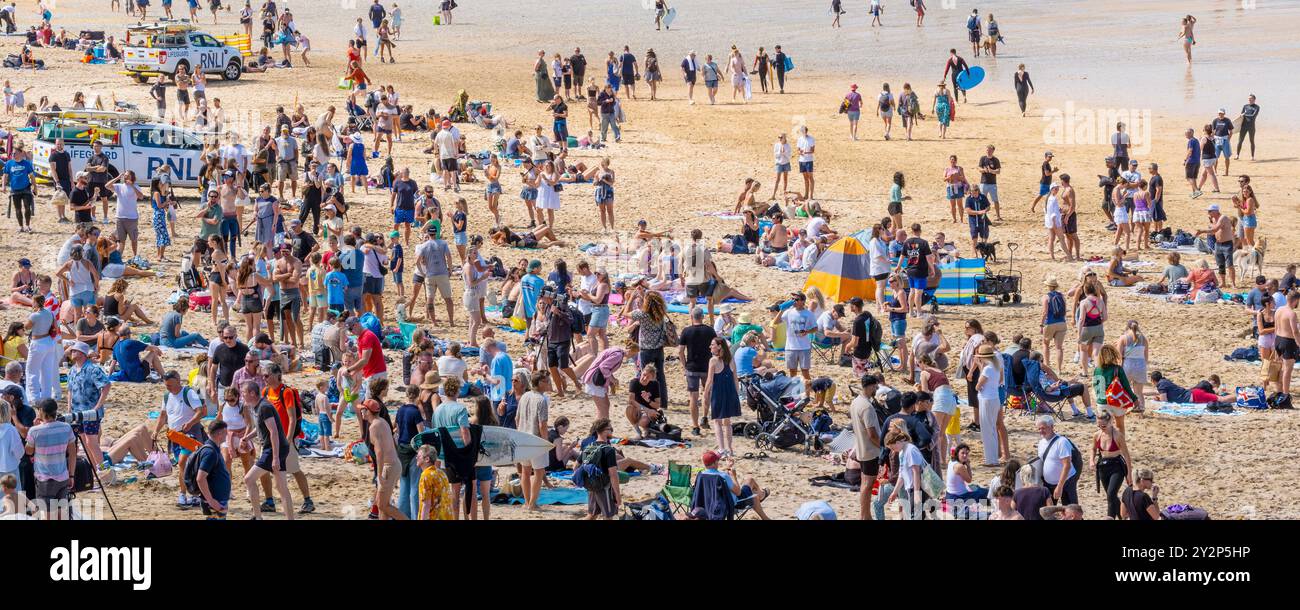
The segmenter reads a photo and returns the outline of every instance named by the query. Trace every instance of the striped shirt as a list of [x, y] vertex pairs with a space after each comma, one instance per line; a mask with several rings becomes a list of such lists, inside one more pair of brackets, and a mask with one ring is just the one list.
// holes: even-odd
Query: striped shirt
[[67, 453], [69, 443], [73, 442], [74, 438], [72, 427], [65, 422], [48, 422], [29, 428], [26, 446], [35, 448], [33, 459], [35, 479], [40, 480], [66, 481], [69, 477]]

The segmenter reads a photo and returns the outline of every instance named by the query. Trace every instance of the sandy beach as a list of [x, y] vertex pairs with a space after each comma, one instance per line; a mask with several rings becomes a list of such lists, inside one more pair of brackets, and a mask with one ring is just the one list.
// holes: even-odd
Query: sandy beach
[[[824, 4], [676, 2], [681, 15], [670, 32], [655, 32], [652, 14], [630, 0], [596, 11], [575, 0], [533, 5], [489, 1], [459, 10], [452, 26], [432, 27], [429, 6], [408, 6], [395, 64], [365, 64], [376, 84], [394, 84], [406, 104], [445, 111], [461, 88], [474, 100], [487, 100], [518, 129], [550, 124], [548, 111], [533, 98], [532, 62], [538, 49], [567, 54], [580, 45], [591, 64], [587, 73], [603, 76], [603, 55], [626, 44], [640, 57], [646, 48], [656, 49], [665, 73], [658, 101], [626, 101], [623, 142], [599, 151], [574, 150], [569, 158], [592, 165], [607, 156], [618, 175], [617, 223], [625, 237], [640, 218], [681, 238], [700, 227], [710, 243], [739, 229], [739, 222], [703, 215], [730, 210], [746, 176], [772, 187], [771, 145], [777, 135], [805, 124], [817, 139], [817, 199], [834, 214], [829, 224], [843, 235], [867, 228], [884, 217], [891, 176], [905, 171], [910, 196], [904, 220], [945, 232], [968, 250], [965, 224], [950, 224], [941, 178], [950, 153], [973, 175], [986, 144], [996, 144], [1004, 168], [999, 179], [1004, 220], [991, 229], [1005, 267], [1008, 243], [1019, 243], [1014, 263], [1025, 279], [1024, 303], [1018, 306], [944, 306], [938, 316], [958, 351], [963, 320], [977, 318], [1004, 339], [1023, 332], [1039, 343], [1038, 306], [1049, 274], [1070, 285], [1080, 265], [1048, 260], [1041, 214], [1029, 212], [1044, 150], [1051, 150], [1078, 190], [1084, 256], [1107, 256], [1111, 247], [1096, 180], [1110, 151], [1104, 119], [1122, 113], [1136, 123], [1134, 158], [1163, 166], [1169, 226], [1191, 231], [1204, 227], [1206, 204], [1227, 206], [1237, 175], [1249, 174], [1261, 201], [1259, 234], [1268, 238], [1266, 275], [1277, 278], [1300, 253], [1295, 227], [1300, 125], [1281, 108], [1298, 91], [1276, 71], [1298, 59], [1293, 37], [1280, 23], [1297, 15], [1300, 7], [1261, 2], [1256, 10], [1211, 9], [1220, 2], [1149, 2], [1117, 14], [1158, 30], [1139, 46], [1122, 39], [1105, 44], [1081, 7], [1098, 12], [1121, 3], [1052, 3], [1055, 11], [1081, 11], [1061, 20], [1041, 2], [987, 2], [1012, 39], [1005, 56], [973, 60], [963, 37], [968, 3], [933, 12], [919, 30], [904, 2], [890, 2], [884, 30], [868, 31], [863, 3], [851, 7], [843, 30], [831, 32]], [[1135, 467], [1155, 470], [1163, 504], [1188, 503], [1206, 508], [1216, 518], [1300, 518], [1286, 463], [1300, 437], [1300, 423], [1290, 411], [1192, 417], [1149, 414], [1129, 418], [1128, 434]], [[1117, 338], [1125, 320], [1139, 320], [1151, 342], [1151, 367], [1186, 386], [1215, 373], [1230, 387], [1258, 382], [1260, 366], [1223, 361], [1234, 348], [1250, 345], [1248, 313], [1236, 305], [1177, 305], [1114, 287], [1110, 293], [1108, 339]], [[303, 104], [311, 117], [345, 98], [337, 88], [348, 26], [365, 8], [340, 10], [330, 2], [330, 10], [302, 10], [297, 23], [313, 40], [312, 65], [248, 75], [233, 84], [212, 79], [207, 96], [221, 98], [234, 127], [259, 129], [279, 105]], [[935, 120], [921, 122], [912, 141], [882, 141], [879, 119], [864, 111], [859, 141], [850, 141], [838, 104], [852, 82], [871, 100], [882, 82], [913, 84], [926, 108], [950, 45], [989, 71], [988, 80], [959, 105], [948, 139], [938, 140]], [[1234, 161], [1222, 192], [1192, 200], [1181, 172], [1183, 129], [1207, 124], [1221, 105], [1234, 117], [1250, 92], [1262, 106], [1257, 160]], [[676, 65], [687, 50], [723, 58], [733, 42], [750, 59], [758, 46], [783, 45], [797, 63], [784, 95], [756, 93], [749, 103], [733, 102], [725, 86], [712, 106], [700, 86], [690, 106]], [[764, 506], [773, 518], [789, 519], [806, 500], [827, 500], [843, 519], [857, 515], [857, 494], [809, 485], [808, 478], [842, 470], [825, 458], [778, 450], [763, 458], [737, 459], [737, 470], [772, 490]], [[120, 66], [81, 64], [73, 51], [36, 49], [48, 69], [3, 73], [32, 102], [42, 96], [66, 105], [76, 90], [152, 107], [147, 88], [118, 73]], [[371, 492], [371, 468], [336, 459], [303, 460], [321, 520], [363, 515]], [[807, 274], [757, 267], [751, 256], [715, 255], [727, 283], [756, 298], [738, 309], [767, 320], [766, 307], [804, 284]], [[0, 268], [11, 269], [25, 256], [47, 274], [72, 225], [57, 224], [46, 191], [38, 199], [34, 235], [0, 228]], [[174, 507], [177, 480], [171, 477], [108, 488], [120, 518], [195, 519], [199, 514]], [[104, 434], [119, 435], [158, 409], [162, 385], [120, 383], [112, 391]], [[589, 188], [566, 189], [556, 229], [568, 243], [601, 241]], [[54, 26], [123, 32], [127, 16], [103, 13], [104, 0], [61, 0]], [[166, 278], [131, 282], [130, 295], [156, 319], [164, 313], [178, 265], [154, 263]], [[418, 183], [429, 179], [428, 135], [410, 134], [393, 148], [396, 168], [409, 167]], [[708, 432], [688, 449], [624, 448], [643, 462], [695, 462], [715, 443]], [[388, 191], [371, 191], [352, 212], [352, 222], [377, 229], [389, 225]], [[528, 226], [517, 171], [503, 171], [502, 218], [513, 227]], [[1198, 61], [1186, 70], [1175, 36], [1183, 12], [1200, 13]], [[1007, 413], [1012, 456], [1031, 457], [1037, 437], [1031, 417]], [[575, 262], [584, 256], [573, 247], [530, 252], [489, 246], [485, 251], [511, 264], [522, 257]], [[498, 504], [493, 519], [576, 519], [584, 506], [548, 506], [540, 514]], [[491, 222], [480, 181], [465, 187], [471, 234], [486, 234]], [[668, 365], [672, 422], [690, 428], [680, 362]], [[557, 402], [550, 416], [566, 415], [583, 434], [596, 415], [588, 397]], [[1026, 63], [1038, 89], [1021, 118], [1010, 82], [1018, 63]], [[1105, 515], [1105, 496], [1094, 491], [1094, 475], [1085, 471], [1078, 492], [1089, 519]], [[812, 375], [833, 377], [841, 393], [836, 423], [846, 424], [849, 368], [816, 366]], [[634, 476], [623, 492], [628, 501], [658, 493], [663, 476]], [[178, 245], [196, 232], [194, 189], [184, 189]], [[1095, 425], [1076, 419], [1057, 428], [1087, 450]], [[462, 124], [470, 152], [489, 149], [493, 132]], [[570, 133], [581, 136], [589, 130], [585, 109], [571, 102]], [[208, 315], [187, 315], [186, 328], [213, 336]], [[463, 311], [457, 311], [457, 328], [435, 327], [437, 335], [464, 340]], [[236, 15], [222, 12], [212, 34], [236, 32]], [[142, 221], [140, 252], [153, 260], [153, 232]], [[237, 488], [230, 517], [247, 518], [248, 502]], [[1158, 274], [1164, 254], [1145, 250], [1137, 257]], [[297, 373], [287, 379], [302, 390], [314, 385], [315, 377]], [[0, 324], [25, 319], [25, 311], [0, 310]], [[974, 465], [982, 461], [977, 434], [967, 433]], [[0, 51], [17, 54], [21, 38], [2, 38]], [[975, 481], [984, 485], [998, 471], [976, 466]], [[1128, 61], [1143, 69], [1122, 71], [1126, 82], [1106, 85]], [[501, 334], [518, 359], [521, 335]], [[0, 119], [6, 130], [21, 125], [23, 114]], [[615, 416], [617, 437], [632, 432], [625, 419]], [[750, 440], [736, 439], [737, 454], [755, 451]], [[165, 365], [188, 372], [192, 362], [168, 360]], [[357, 436], [356, 420], [347, 420], [344, 438]], [[31, 21], [30, 6], [20, 8], [20, 27]], [[390, 371], [400, 367], [400, 354], [390, 354]], [[396, 293], [385, 294], [390, 320]], [[627, 394], [612, 399], [619, 415]], [[1080, 374], [1066, 354], [1066, 373]]]

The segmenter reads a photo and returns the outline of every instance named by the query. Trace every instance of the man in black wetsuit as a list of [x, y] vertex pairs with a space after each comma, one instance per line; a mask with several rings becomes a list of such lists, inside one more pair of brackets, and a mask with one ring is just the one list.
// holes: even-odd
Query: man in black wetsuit
[[1238, 134], [1238, 138], [1237, 149], [1235, 158], [1240, 161], [1240, 151], [1248, 133], [1249, 134], [1251, 150], [1251, 160], [1254, 161], [1255, 153], [1255, 121], [1260, 109], [1256, 102], [1256, 98], [1253, 94], [1248, 96], [1248, 103], [1242, 107], [1240, 118], [1240, 128]]

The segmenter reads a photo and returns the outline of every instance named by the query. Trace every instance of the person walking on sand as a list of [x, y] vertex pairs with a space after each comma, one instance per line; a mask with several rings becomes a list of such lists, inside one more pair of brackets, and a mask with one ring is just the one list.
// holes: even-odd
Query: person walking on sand
[[701, 68], [701, 73], [704, 79], [707, 93], [709, 97], [709, 103], [712, 105], [716, 103], [716, 98], [721, 72], [714, 60], [712, 54], [706, 54], [705, 62]]
[[629, 46], [625, 45], [623, 48], [623, 52], [618, 61], [622, 83], [625, 89], [625, 99], [636, 99], [635, 86], [637, 81], [641, 75], [640, 69], [635, 55], [631, 53]]
[[892, 122], [896, 103], [888, 83], [882, 83], [882, 92], [878, 95], [877, 104], [877, 114], [882, 120], [884, 128], [884, 139], [887, 141], [891, 139]]
[[851, 85], [849, 93], [846, 94], [842, 105], [848, 118], [850, 135], [853, 142], [858, 140], [857, 133], [862, 101], [862, 96], [857, 92], [858, 84]]
[[747, 79], [747, 73], [745, 61], [737, 47], [733, 45], [727, 62], [726, 73], [730, 74], [733, 88], [733, 103], [738, 95], [742, 98], [742, 102], [745, 98], [745, 86]]
[[1016, 94], [1022, 117], [1026, 116], [1027, 100], [1028, 96], [1034, 92], [1032, 80], [1026, 69], [1024, 64], [1019, 64], [1017, 71], [1014, 76], [1014, 85]]
[[969, 66], [965, 59], [959, 56], [955, 48], [951, 48], [949, 57], [945, 65], [944, 75], [942, 80], [948, 79], [950, 74], [953, 87], [952, 101], [954, 105], [957, 101], [957, 97], [960, 95], [963, 102], [967, 100], [966, 95], [966, 91], [959, 87], [957, 80], [959, 75], [969, 71]]
[[1194, 26], [1197, 21], [1195, 17], [1189, 14], [1182, 18], [1179, 36], [1183, 46], [1186, 58], [1186, 62], [1190, 65], [1192, 61], [1191, 47], [1197, 43], [1194, 34]]
[[694, 105], [695, 101], [693, 95], [698, 73], [700, 68], [696, 59], [696, 53], [692, 51], [687, 54], [682, 61], [680, 66], [683, 72], [685, 82], [688, 88], [688, 99], [690, 105]]
[[800, 129], [801, 135], [795, 143], [799, 153], [799, 170], [803, 178], [804, 186], [804, 200], [813, 199], [815, 188], [814, 167], [815, 140], [809, 133], [808, 125], [802, 125]]
[[1225, 164], [1224, 177], [1228, 176], [1232, 152], [1231, 145], [1231, 136], [1234, 128], [1233, 121], [1226, 117], [1227, 108], [1221, 107], [1218, 111], [1217, 116], [1211, 121], [1210, 125], [1213, 131], [1215, 154], [1216, 159], [1221, 157]]
[[944, 81], [940, 81], [932, 103], [932, 112], [935, 116], [938, 123], [940, 139], [946, 139], [947, 130], [954, 115], [956, 100], [954, 95], [949, 93], [947, 89]]
[[982, 26], [977, 9], [972, 9], [971, 15], [969, 16], [966, 25], [968, 32], [968, 38], [972, 46], [972, 52], [975, 57], [980, 56], [980, 43], [982, 36]]
[[753, 61], [751, 71], [757, 73], [759, 79], [762, 92], [769, 93], [769, 70], [771, 66], [771, 60], [764, 47], [759, 47], [758, 51]]
[[832, 0], [831, 7], [831, 11], [833, 15], [833, 19], [831, 25], [832, 28], [842, 27], [841, 22], [841, 15], [845, 12], [842, 7], [842, 0]]
[[655, 18], [656, 30], [659, 31], [661, 26], [665, 29], [670, 29], [668, 25], [664, 21], [670, 8], [665, 0], [655, 0], [655, 9], [656, 13]]

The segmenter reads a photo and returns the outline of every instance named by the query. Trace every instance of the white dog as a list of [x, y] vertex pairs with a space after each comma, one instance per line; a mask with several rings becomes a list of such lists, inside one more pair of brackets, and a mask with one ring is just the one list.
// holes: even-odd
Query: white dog
[[1236, 268], [1239, 278], [1250, 279], [1257, 275], [1262, 275], [1267, 247], [1267, 239], [1263, 237], [1258, 237], [1255, 245], [1235, 252], [1233, 256], [1233, 264]]

